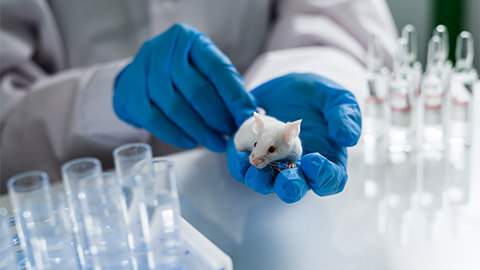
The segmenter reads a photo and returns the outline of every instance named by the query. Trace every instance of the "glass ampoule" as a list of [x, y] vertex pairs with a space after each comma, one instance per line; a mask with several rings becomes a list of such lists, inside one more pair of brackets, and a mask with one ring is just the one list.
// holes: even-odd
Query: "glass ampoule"
[[415, 26], [408, 24], [403, 27], [402, 32], [402, 37], [407, 40], [406, 53], [407, 71], [409, 74], [407, 78], [409, 79], [412, 85], [411, 89], [413, 92], [411, 93], [412, 103], [412, 118], [414, 121], [414, 126], [419, 126], [419, 121], [420, 119], [419, 114], [420, 100], [420, 96], [422, 73], [422, 65], [417, 59], [418, 53], [417, 32]]
[[408, 66], [414, 77], [414, 87], [415, 95], [418, 96], [420, 89], [420, 84], [422, 72], [422, 65], [417, 59], [418, 53], [417, 32], [415, 26], [408, 24], [403, 27], [402, 32], [402, 37], [407, 40], [406, 53], [406, 59]]
[[385, 104], [387, 91], [388, 87], [389, 73], [388, 69], [384, 65], [383, 55], [378, 36], [371, 34], [368, 41], [367, 54], [366, 63], [367, 61], [367, 91], [365, 95], [365, 111], [364, 134], [363, 138], [365, 142], [375, 142], [382, 138], [384, 135], [386, 120]]
[[448, 30], [446, 26], [441, 24], [437, 25], [433, 32], [433, 37], [435, 36], [439, 37], [440, 41], [440, 49], [439, 53], [440, 67], [439, 72], [441, 73], [441, 77], [443, 81], [445, 89], [445, 94], [449, 92], [450, 81], [450, 77], [452, 72], [453, 66], [452, 62], [448, 59], [449, 57], [449, 49], [450, 51], [449, 42], [449, 35]]
[[409, 72], [405, 72], [406, 66], [406, 52], [407, 40], [404, 38], [400, 38], [398, 42], [398, 46], [394, 63], [394, 72], [390, 84], [389, 98], [390, 116], [389, 141], [389, 148], [391, 152], [406, 151], [410, 151], [413, 147], [413, 134], [411, 96], [412, 90], [412, 85], [407, 76]]
[[444, 132], [444, 104], [445, 88], [441, 73], [443, 61], [442, 41], [438, 36], [434, 36], [429, 40], [427, 60], [427, 69], [422, 82], [422, 134], [421, 138], [423, 147], [428, 148], [432, 147], [437, 148], [443, 148]]
[[449, 113], [449, 142], [452, 144], [469, 145], [471, 138], [471, 117], [472, 113], [471, 105], [473, 97], [472, 94], [473, 83], [478, 79], [478, 75], [477, 71], [472, 65], [474, 54], [474, 47], [472, 34], [466, 31], [462, 31], [457, 38], [456, 47], [456, 61], [454, 70], [451, 81], [451, 91], [449, 99], [450, 100], [449, 104], [450, 108]]

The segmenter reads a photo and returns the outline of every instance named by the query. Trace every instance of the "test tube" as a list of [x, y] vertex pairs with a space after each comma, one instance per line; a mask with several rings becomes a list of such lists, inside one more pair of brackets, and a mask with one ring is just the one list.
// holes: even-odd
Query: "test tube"
[[17, 229], [22, 248], [26, 254], [27, 260], [26, 264], [27, 268], [44, 269], [67, 269], [71, 270], [80, 268], [74, 249], [73, 235], [64, 196], [61, 192], [51, 192], [48, 177], [44, 172], [36, 171], [32, 171], [13, 176], [8, 180], [7, 185], [15, 216]]
[[149, 213], [146, 205], [154, 201], [153, 188], [153, 183], [152, 152], [151, 148], [148, 144], [138, 143], [133, 144], [127, 144], [117, 147], [113, 153], [116, 171], [118, 177], [123, 189], [128, 213], [128, 229], [132, 239], [129, 243], [136, 263], [140, 269], [149, 268], [153, 267], [153, 258], [149, 247], [150, 239]]
[[9, 219], [7, 210], [3, 207], [0, 207], [0, 269], [8, 270], [12, 270], [17, 269], [16, 262], [14, 254], [13, 244], [11, 230], [9, 224]]
[[8, 180], [7, 187], [13, 210], [16, 221], [16, 227], [19, 237], [20, 242], [26, 258], [25, 264], [28, 268], [32, 268], [35, 264], [32, 247], [31, 248], [30, 237], [24, 217], [30, 217], [32, 212], [36, 213], [32, 208], [39, 205], [43, 205], [45, 201], [50, 200], [50, 189], [48, 177], [44, 172], [38, 171], [32, 171], [14, 176]]
[[91, 178], [84, 180], [79, 183], [79, 192], [78, 196], [82, 210], [90, 252], [94, 265], [93, 269], [133, 269], [128, 242], [128, 236], [126, 222], [126, 207], [121, 188], [114, 173], [104, 173], [102, 178]]
[[152, 174], [152, 152], [151, 148], [148, 144], [140, 143], [134, 143], [132, 144], [127, 144], [117, 147], [113, 153], [117, 175], [123, 185], [137, 185], [141, 179], [141, 181], [145, 189], [149, 190], [153, 187]]
[[155, 185], [154, 189], [155, 199], [151, 207], [153, 211], [150, 219], [151, 241], [152, 250], [155, 260], [155, 269], [180, 269], [183, 263], [182, 258], [183, 245], [182, 245], [179, 227], [180, 211], [174, 166], [170, 161], [156, 157], [153, 161], [153, 166], [155, 178]]
[[82, 211], [78, 197], [80, 191], [79, 188], [79, 184], [84, 181], [90, 181], [93, 179], [101, 179], [102, 169], [100, 161], [95, 158], [78, 158], [70, 161], [64, 164], [61, 169], [64, 187], [66, 192], [68, 205], [71, 210], [73, 229], [76, 238], [77, 250], [82, 267], [87, 268], [93, 267], [93, 262], [91, 256], [86, 233], [83, 221]]

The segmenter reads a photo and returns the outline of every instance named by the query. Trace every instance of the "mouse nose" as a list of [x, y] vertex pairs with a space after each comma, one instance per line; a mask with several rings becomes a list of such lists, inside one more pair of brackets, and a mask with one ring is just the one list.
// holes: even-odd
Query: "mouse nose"
[[264, 158], [257, 158], [251, 157], [250, 162], [252, 165], [260, 169], [264, 168], [266, 164], [266, 159]]

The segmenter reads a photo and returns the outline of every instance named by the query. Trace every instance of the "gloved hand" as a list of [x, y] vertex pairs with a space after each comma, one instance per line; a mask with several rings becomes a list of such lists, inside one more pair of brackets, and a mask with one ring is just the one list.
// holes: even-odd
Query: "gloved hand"
[[310, 188], [319, 196], [331, 195], [342, 191], [347, 179], [346, 167], [347, 163], [347, 152], [346, 147], [356, 145], [361, 133], [361, 115], [359, 107], [353, 94], [334, 82], [314, 74], [301, 74], [293, 73], [275, 79], [265, 83], [256, 88], [251, 92], [256, 99], [258, 106], [264, 109], [267, 114], [285, 122], [302, 119], [300, 138], [303, 146], [303, 156], [296, 164], [296, 168], [285, 169], [277, 173], [268, 166], [261, 170], [251, 166], [248, 160], [249, 152], [237, 152], [233, 142], [233, 138], [229, 141], [227, 149], [227, 160], [229, 171], [235, 179], [246, 184], [254, 190], [263, 194], [276, 193], [281, 200], [288, 203], [292, 203], [301, 199]]
[[251, 115], [256, 107], [253, 98], [246, 92], [242, 78], [230, 61], [212, 42], [207, 36], [184, 24], [176, 24], [165, 32], [145, 43], [132, 62], [121, 71], [115, 80], [113, 103], [114, 109], [118, 117], [131, 125], [144, 128], [164, 142], [183, 148], [191, 148], [200, 144], [214, 151], [223, 152], [226, 148], [226, 141], [224, 135], [231, 135], [243, 121]]

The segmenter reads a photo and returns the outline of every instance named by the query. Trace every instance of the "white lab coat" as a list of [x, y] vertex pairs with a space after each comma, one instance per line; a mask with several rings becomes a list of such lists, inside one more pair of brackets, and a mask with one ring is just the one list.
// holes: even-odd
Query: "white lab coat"
[[[390, 63], [396, 36], [396, 30], [386, 3], [382, 0], [282, 0], [275, 2], [268, 0], [101, 0], [0, 0], [1, 24], [0, 70], [1, 180], [0, 191], [5, 192], [3, 185], [10, 176], [23, 171], [36, 169], [46, 171], [53, 180], [59, 179], [61, 163], [80, 156], [93, 156], [101, 159], [105, 168], [112, 165], [111, 151], [118, 145], [129, 142], [148, 141], [151, 137], [145, 130], [133, 128], [117, 118], [112, 109], [112, 83], [116, 75], [135, 54], [145, 40], [163, 31], [175, 22], [186, 22], [206, 33], [232, 60], [244, 76], [249, 89], [272, 78], [291, 72], [314, 72], [333, 79], [359, 96], [365, 85], [364, 77], [367, 33], [373, 32], [380, 36], [388, 63]], [[156, 154], [165, 153], [174, 149], [158, 142]]]

